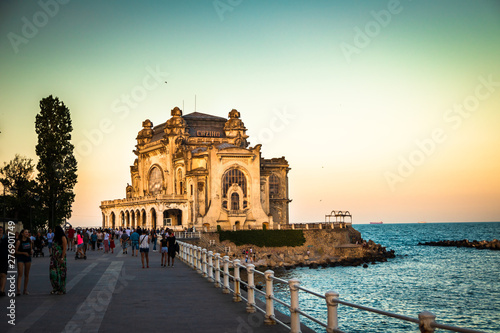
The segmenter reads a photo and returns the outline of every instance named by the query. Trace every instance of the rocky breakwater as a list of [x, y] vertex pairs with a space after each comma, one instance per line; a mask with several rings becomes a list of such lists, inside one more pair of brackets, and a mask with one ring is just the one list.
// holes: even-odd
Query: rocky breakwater
[[233, 259], [239, 258], [243, 263], [253, 263], [259, 270], [283, 268], [288, 269], [297, 267], [322, 268], [340, 266], [357, 266], [362, 265], [367, 268], [369, 263], [384, 262], [389, 258], [395, 258], [394, 250], [388, 250], [380, 244], [370, 241], [363, 241], [360, 232], [351, 227], [346, 228], [310, 230], [303, 230], [305, 241], [304, 245], [292, 247], [259, 247], [252, 244], [248, 244], [237, 246], [228, 240], [220, 242], [216, 232], [208, 236], [216, 243], [206, 247], [208, 250], [229, 249], [228, 255]]
[[500, 241], [496, 239], [489, 241], [484, 240], [480, 241], [475, 240], [471, 241], [464, 239], [466, 240], [445, 240], [434, 242], [417, 243], [420, 245], [433, 246], [456, 247], [466, 247], [480, 249], [500, 250]]

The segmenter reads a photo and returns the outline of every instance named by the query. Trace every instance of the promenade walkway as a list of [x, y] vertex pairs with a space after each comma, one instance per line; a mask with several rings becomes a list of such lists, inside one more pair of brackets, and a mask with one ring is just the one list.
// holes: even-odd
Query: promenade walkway
[[[33, 258], [29, 286], [30, 295], [12, 298], [7, 296], [0, 298], [0, 332], [129, 332], [135, 330], [142, 332], [286, 332], [288, 331], [279, 325], [265, 326], [262, 313], [247, 314], [244, 302], [234, 303], [231, 296], [223, 293], [177, 258], [174, 267], [160, 267], [160, 256], [158, 252], [150, 252], [150, 269], [143, 269], [139, 257], [128, 255], [121, 254], [121, 248], [113, 254], [104, 254], [100, 251], [88, 251], [86, 260], [75, 260], [73, 251], [68, 253], [68, 262], [67, 295], [50, 295], [49, 264], [47, 249], [43, 258]], [[15, 326], [10, 325], [7, 308], [13, 298], [15, 302]], [[312, 332], [304, 327], [303, 332]]]

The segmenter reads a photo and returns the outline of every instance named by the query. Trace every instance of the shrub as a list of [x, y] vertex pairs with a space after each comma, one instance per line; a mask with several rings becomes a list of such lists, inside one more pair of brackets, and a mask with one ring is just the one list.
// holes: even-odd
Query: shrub
[[302, 246], [305, 242], [305, 238], [302, 230], [242, 230], [240, 231], [220, 231], [219, 233], [220, 241], [228, 240], [234, 243], [238, 246], [246, 244], [250, 244], [261, 247], [265, 246], [268, 247], [272, 247], [291, 246], [289, 247]]

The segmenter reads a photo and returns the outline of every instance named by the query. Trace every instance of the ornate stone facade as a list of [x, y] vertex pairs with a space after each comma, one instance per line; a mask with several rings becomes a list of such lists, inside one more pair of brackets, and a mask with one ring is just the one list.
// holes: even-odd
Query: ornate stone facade
[[126, 199], [101, 201], [102, 221], [103, 227], [118, 227], [122, 226], [154, 228], [170, 227], [176, 229], [192, 228], [215, 230], [219, 225], [223, 230], [254, 229], [263, 227], [274, 228], [279, 224], [289, 224], [288, 172], [290, 168], [285, 158], [265, 159], [261, 157], [261, 145], [249, 147], [247, 131], [238, 111], [233, 109], [229, 113], [229, 119], [196, 112], [182, 116], [182, 110], [176, 107], [171, 112], [171, 118], [166, 122], [153, 127], [151, 120], [146, 120], [142, 123], [143, 129], [138, 133], [135, 153], [137, 157], [130, 169], [132, 182], [126, 186]]

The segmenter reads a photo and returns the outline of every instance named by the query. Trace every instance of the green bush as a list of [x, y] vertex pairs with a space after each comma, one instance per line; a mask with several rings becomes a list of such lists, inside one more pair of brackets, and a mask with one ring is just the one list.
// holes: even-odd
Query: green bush
[[219, 237], [220, 241], [228, 240], [234, 243], [238, 246], [246, 244], [249, 244], [261, 247], [265, 246], [268, 247], [272, 247], [291, 246], [289, 247], [302, 246], [305, 242], [305, 238], [302, 230], [242, 230], [240, 231], [219, 231]]

